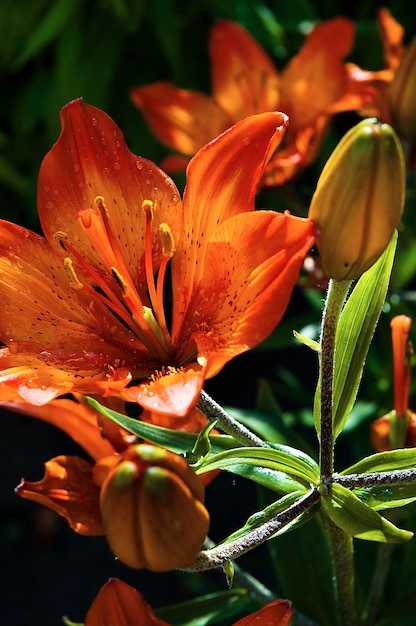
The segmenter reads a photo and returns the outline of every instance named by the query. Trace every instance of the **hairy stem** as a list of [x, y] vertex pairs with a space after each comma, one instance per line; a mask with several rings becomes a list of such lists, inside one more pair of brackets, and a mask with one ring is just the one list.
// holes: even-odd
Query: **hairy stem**
[[270, 447], [265, 441], [256, 435], [228, 413], [204, 391], [202, 391], [197, 406], [208, 418], [215, 419], [219, 428], [227, 434], [231, 435], [244, 446], [259, 447]]
[[353, 542], [352, 537], [348, 535], [331, 521], [327, 516], [325, 516], [331, 544], [332, 557], [334, 568], [334, 575], [333, 579], [336, 604], [338, 611], [338, 620], [339, 626], [355, 626], [357, 622], [354, 597], [354, 575]]

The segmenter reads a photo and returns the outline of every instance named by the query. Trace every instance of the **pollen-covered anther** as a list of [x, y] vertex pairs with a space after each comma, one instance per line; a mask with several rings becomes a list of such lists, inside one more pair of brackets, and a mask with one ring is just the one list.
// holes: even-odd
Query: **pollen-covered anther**
[[154, 205], [153, 201], [147, 199], [142, 202], [142, 209], [144, 212], [147, 218], [151, 220], [153, 219]]
[[94, 204], [96, 208], [101, 214], [106, 214], [104, 215], [108, 218], [109, 217], [108, 210], [103, 196], [97, 196], [94, 201]]
[[172, 232], [170, 228], [166, 223], [162, 222], [159, 226], [159, 233], [161, 241], [162, 247], [162, 254], [169, 259], [171, 259], [175, 252], [175, 243], [174, 238]]
[[72, 260], [67, 256], [64, 260], [64, 268], [68, 277], [71, 287], [75, 289], [83, 289], [83, 285], [80, 281], [73, 267]]
[[66, 250], [65, 242], [68, 238], [68, 236], [66, 232], [62, 231], [56, 231], [53, 236], [53, 240], [57, 243], [65, 250]]

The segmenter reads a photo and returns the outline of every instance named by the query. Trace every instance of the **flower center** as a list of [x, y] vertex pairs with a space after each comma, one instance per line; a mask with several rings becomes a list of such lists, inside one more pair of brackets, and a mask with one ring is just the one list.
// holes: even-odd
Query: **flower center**
[[[95, 261], [91, 262], [79, 253], [69, 241], [65, 233], [59, 232], [54, 235], [64, 249], [73, 258], [65, 257], [64, 264], [71, 286], [77, 289], [82, 289], [95, 299], [106, 305], [140, 340], [151, 357], [164, 364], [172, 363], [173, 350], [171, 338], [167, 325], [164, 307], [164, 286], [167, 266], [175, 251], [174, 239], [169, 226], [165, 223], [159, 224], [159, 241], [162, 252], [159, 267], [156, 273], [153, 262], [152, 227], [154, 208], [152, 200], [145, 200], [142, 204], [146, 226], [145, 233], [144, 266], [148, 293], [141, 297], [134, 282], [117, 240], [111, 228], [110, 217], [103, 197], [99, 196], [94, 200], [95, 207], [81, 211], [77, 214], [77, 218], [108, 274], [104, 275]], [[88, 277], [86, 282], [82, 281], [83, 276]], [[73, 267], [76, 262], [78, 273]]]

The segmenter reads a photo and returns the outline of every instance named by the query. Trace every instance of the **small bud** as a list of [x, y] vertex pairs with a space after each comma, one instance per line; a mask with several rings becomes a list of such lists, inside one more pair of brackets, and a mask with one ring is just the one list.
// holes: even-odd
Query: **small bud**
[[328, 160], [320, 176], [310, 207], [309, 216], [319, 227], [317, 245], [327, 277], [339, 280], [352, 280], [358, 278], [377, 261], [389, 243], [402, 215], [405, 193], [405, 171], [404, 158], [400, 142], [393, 129], [388, 124], [382, 124], [375, 119], [365, 119], [349, 130], [341, 140]]
[[139, 444], [129, 448], [121, 455], [119, 464], [110, 470], [101, 488], [100, 505], [104, 530], [111, 550], [125, 564], [134, 568], [146, 568], [153, 571], [163, 571], [190, 566], [195, 560], [201, 548], [207, 533], [209, 524], [209, 515], [203, 504], [204, 494], [204, 485], [182, 457], [160, 448], [145, 444]]
[[404, 52], [393, 79], [390, 84], [388, 93], [389, 105], [391, 113], [392, 124], [400, 136], [411, 139], [416, 138], [416, 39]]

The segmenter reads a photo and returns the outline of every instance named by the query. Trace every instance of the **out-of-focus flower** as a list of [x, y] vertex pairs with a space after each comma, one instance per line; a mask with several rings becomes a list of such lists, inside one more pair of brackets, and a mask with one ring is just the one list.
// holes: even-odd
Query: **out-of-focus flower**
[[400, 136], [411, 139], [416, 139], [416, 110], [415, 106], [416, 96], [416, 40], [405, 47], [403, 42], [405, 33], [403, 28], [395, 19], [387, 8], [380, 8], [378, 12], [378, 21], [383, 48], [385, 68], [378, 71], [368, 71], [353, 64], [348, 64], [347, 66], [351, 81], [374, 90], [375, 96], [374, 100], [362, 108], [361, 112], [363, 116], [376, 116], [383, 122], [391, 124]]
[[[85, 626], [170, 626], [165, 622], [158, 618], [142, 596], [137, 590], [120, 580], [113, 578], [108, 581], [101, 589], [88, 611], [85, 621]], [[286, 600], [275, 600], [256, 612], [236, 622], [233, 626], [289, 626], [292, 615], [291, 603]]]
[[[304, 256], [316, 238], [313, 221], [271, 211], [254, 211], [255, 192], [266, 163], [283, 138], [288, 118], [277, 112], [248, 117], [199, 151], [189, 165], [183, 203], [173, 181], [151, 162], [130, 153], [119, 128], [105, 113], [76, 99], [61, 111], [62, 130], [59, 139], [42, 162], [38, 186], [38, 210], [45, 238], [9, 222], [0, 221], [0, 338], [6, 346], [0, 350], [0, 402], [22, 400], [40, 406], [67, 392], [113, 396], [137, 402], [150, 411], [185, 416], [196, 403], [205, 377], [215, 375], [229, 360], [265, 339], [284, 314]], [[145, 383], [128, 387], [129, 383], [148, 379]], [[170, 265], [171, 285], [165, 278]]]
[[317, 245], [325, 271], [330, 279], [351, 280], [359, 278], [379, 257], [388, 245], [402, 215], [405, 195], [405, 172], [404, 159], [400, 141], [391, 127], [374, 119], [368, 119], [361, 122], [348, 131], [341, 140], [328, 160], [321, 174], [310, 206], [309, 215], [319, 227]]
[[131, 89], [131, 98], [142, 112], [154, 133], [162, 143], [177, 151], [181, 156], [168, 157], [161, 165], [171, 172], [183, 170], [191, 157], [202, 146], [234, 123], [250, 115], [266, 111], [279, 110], [289, 115], [290, 123], [284, 145], [279, 147], [265, 169], [261, 182], [265, 186], [282, 185], [314, 160], [335, 112], [359, 109], [372, 100], [374, 92], [363, 83], [351, 81], [343, 60], [350, 51], [353, 43], [353, 23], [345, 18], [338, 18], [318, 25], [311, 31], [299, 53], [291, 59], [280, 74], [266, 53], [242, 26], [228, 21], [220, 21], [212, 28], [209, 41], [212, 75], [212, 98], [202, 93], [181, 89], [165, 81]]
[[409, 410], [409, 397], [411, 378], [411, 357], [413, 353], [413, 345], [408, 340], [412, 319], [404, 315], [398, 315], [391, 320], [393, 355], [394, 387], [394, 408], [391, 412], [372, 422], [370, 435], [373, 447], [380, 452], [401, 447], [416, 447], [416, 414]]
[[111, 467], [102, 485], [100, 495], [100, 506], [103, 525], [107, 540], [114, 554], [123, 562], [132, 568], [144, 568], [154, 571], [166, 571], [176, 568], [185, 568], [194, 562], [202, 546], [208, 531], [209, 523], [209, 515], [203, 504], [205, 486], [183, 458], [171, 452], [146, 444], [140, 444], [130, 447], [122, 454], [117, 464]]

